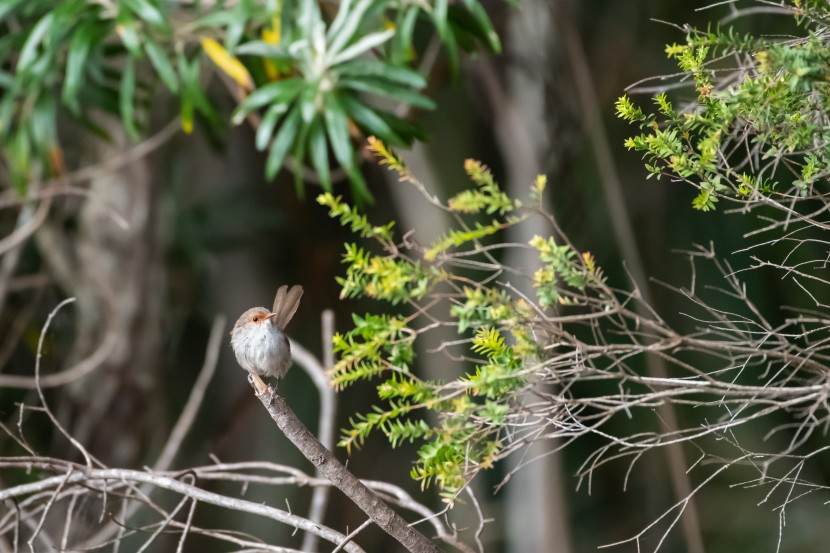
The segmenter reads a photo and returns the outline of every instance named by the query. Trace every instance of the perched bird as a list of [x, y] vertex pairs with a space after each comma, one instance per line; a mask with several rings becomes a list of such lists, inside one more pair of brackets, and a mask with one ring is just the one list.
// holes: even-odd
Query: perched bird
[[293, 285], [290, 290], [284, 285], [278, 289], [271, 312], [263, 307], [254, 307], [244, 312], [236, 322], [231, 332], [231, 345], [237, 360], [241, 367], [250, 373], [262, 376], [281, 378], [285, 376], [292, 362], [289, 341], [283, 331], [296, 312], [303, 292], [302, 285]]

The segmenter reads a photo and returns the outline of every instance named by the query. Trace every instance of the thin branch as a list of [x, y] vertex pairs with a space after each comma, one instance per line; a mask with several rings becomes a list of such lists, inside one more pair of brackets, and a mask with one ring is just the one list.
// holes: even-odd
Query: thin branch
[[[334, 442], [336, 407], [336, 395], [328, 380], [326, 373], [333, 365], [333, 357], [332, 342], [334, 335], [334, 315], [332, 310], [326, 310], [322, 313], [321, 321], [323, 352], [323, 364], [319, 363], [315, 357], [295, 343], [291, 343], [297, 361], [306, 371], [317, 388], [320, 402], [320, 410], [318, 426], [318, 437], [323, 446], [329, 450], [334, 450]], [[320, 523], [324, 520], [330, 487], [316, 487], [312, 493], [312, 497], [308, 515], [309, 520]], [[306, 533], [303, 539], [302, 550], [307, 551], [316, 551], [319, 539], [312, 533]]]
[[[0, 501], [29, 495], [38, 492], [52, 489], [58, 486], [81, 485], [88, 487], [106, 486], [108, 483], [137, 482], [172, 491], [197, 501], [236, 511], [264, 517], [298, 529], [315, 532], [323, 539], [335, 544], [343, 543], [345, 535], [292, 514], [263, 504], [230, 497], [204, 490], [171, 477], [150, 472], [122, 469], [99, 469], [76, 466], [72, 474], [46, 478], [0, 490]], [[363, 553], [362, 549], [353, 543], [348, 543], [345, 550], [351, 553]]]
[[153, 467], [154, 471], [160, 472], [166, 470], [170, 467], [175, 456], [181, 449], [182, 442], [190, 429], [203, 400], [208, 386], [215, 372], [226, 324], [226, 317], [218, 314], [214, 319], [208, 340], [204, 362], [185, 405], [176, 424], [170, 434], [166, 443]]
[[284, 399], [264, 384], [258, 376], [251, 374], [251, 380], [257, 396], [283, 433], [317, 469], [360, 508], [382, 529], [413, 553], [435, 553], [440, 551], [435, 544], [422, 534], [413, 528], [337, 460], [302, 423], [288, 406]]

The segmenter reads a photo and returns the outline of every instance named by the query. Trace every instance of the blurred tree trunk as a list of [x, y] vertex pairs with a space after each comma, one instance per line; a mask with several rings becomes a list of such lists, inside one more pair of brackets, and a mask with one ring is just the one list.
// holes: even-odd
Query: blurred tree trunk
[[[147, 157], [131, 162], [118, 170], [98, 172], [89, 182], [89, 197], [79, 202], [65, 202], [38, 235], [39, 246], [48, 266], [68, 296], [77, 296], [76, 339], [64, 369], [81, 362], [97, 364], [95, 370], [66, 387], [59, 414], [71, 434], [108, 466], [133, 466], [145, 456], [153, 433], [165, 430], [158, 422], [162, 403], [154, 396], [161, 370], [161, 319], [164, 294], [162, 258], [157, 235], [156, 199], [158, 186]], [[84, 131], [73, 131], [68, 143], [76, 145], [78, 161], [83, 165], [97, 164], [123, 153], [132, 146], [120, 120], [103, 113], [96, 123], [108, 133], [109, 140], [99, 139]], [[127, 225], [117, 224], [120, 216]]]
[[[526, 196], [537, 175], [562, 168], [569, 154], [565, 148], [557, 148], [569, 141], [552, 141], [549, 133], [563, 130], [555, 122], [562, 118], [567, 119], [567, 105], [550, 102], [550, 95], [560, 87], [561, 74], [556, 75], [554, 26], [551, 6], [547, 0], [525, 0], [518, 9], [510, 11], [504, 35], [508, 60], [501, 80], [485, 66], [479, 73], [484, 82], [495, 118], [493, 125], [506, 170], [506, 190], [511, 197], [522, 198]], [[568, 504], [562, 474], [562, 457], [560, 453], [550, 453], [553, 443], [543, 442], [530, 445], [524, 455], [511, 457], [510, 468], [523, 461], [539, 458], [519, 469], [506, 487], [505, 532], [508, 552], [551, 551], [566, 553], [571, 551]], [[540, 265], [537, 253], [529, 248], [511, 248], [505, 261], [506, 266], [518, 268], [531, 276]], [[526, 244], [535, 235], [547, 236], [550, 232], [541, 218], [535, 218], [528, 224], [509, 229], [505, 242]], [[511, 283], [524, 293], [533, 294], [531, 281], [513, 278]]]

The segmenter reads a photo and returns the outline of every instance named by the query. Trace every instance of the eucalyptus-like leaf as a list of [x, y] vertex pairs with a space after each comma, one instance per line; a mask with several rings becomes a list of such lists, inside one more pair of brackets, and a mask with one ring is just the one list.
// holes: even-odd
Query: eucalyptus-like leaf
[[407, 89], [388, 82], [377, 79], [364, 78], [362, 79], [342, 79], [337, 82], [340, 87], [382, 96], [417, 107], [430, 110], [435, 108], [435, 103], [427, 97]]
[[269, 180], [274, 178], [281, 168], [286, 155], [293, 143], [298, 132], [301, 120], [299, 109], [295, 106], [286, 117], [275, 138], [271, 146], [266, 163], [266, 175]]
[[502, 49], [500, 39], [494, 28], [490, 19], [484, 7], [478, 1], [465, 1], [468, 9], [478, 23], [483, 34], [483, 37], [490, 48], [493, 52], [500, 53]]
[[407, 141], [405, 140], [389, 126], [387, 122], [372, 109], [358, 100], [348, 95], [344, 95], [341, 99], [344, 108], [348, 114], [353, 119], [366, 130], [368, 135], [374, 135], [394, 145], [406, 145]]
[[255, 110], [268, 104], [287, 104], [293, 101], [306, 84], [304, 80], [298, 77], [294, 77], [265, 85], [254, 90], [239, 106], [234, 113], [232, 120], [234, 124], [238, 124], [242, 122], [248, 114]]
[[218, 9], [198, 18], [187, 26], [194, 29], [203, 28], [213, 28], [224, 27], [229, 25], [238, 18], [233, 11]]
[[168, 59], [165, 51], [156, 43], [152, 41], [147, 41], [144, 43], [145, 51], [152, 64], [162, 80], [171, 92], [177, 93], [179, 88], [178, 79], [174, 70]]
[[409, 60], [412, 56], [414, 28], [420, 8], [418, 5], [412, 5], [403, 10], [399, 10], [395, 33], [391, 47], [390, 57], [392, 62], [397, 64], [401, 64]]
[[329, 168], [328, 149], [325, 130], [323, 122], [321, 118], [317, 117], [312, 123], [309, 134], [309, 149], [311, 161], [317, 175], [324, 190], [328, 191], [332, 191], [332, 185]]
[[432, 18], [440, 37], [445, 40], [448, 28], [448, 14], [449, 0], [435, 0], [431, 13]]
[[343, 23], [340, 27], [330, 30], [326, 40], [329, 42], [329, 55], [335, 57], [353, 38], [363, 19], [363, 16], [370, 6], [373, 0], [358, 0], [353, 9], [344, 16]]
[[290, 60], [294, 58], [286, 46], [278, 44], [274, 44], [259, 40], [255, 40], [237, 46], [234, 51], [238, 55], [249, 55], [266, 58], [280, 60]]
[[147, 0], [120, 0], [125, 5], [139, 17], [144, 21], [155, 27], [163, 28], [167, 28], [167, 20], [157, 7]]
[[403, 66], [398, 66], [371, 59], [358, 59], [338, 66], [337, 73], [342, 76], [357, 77], [372, 77], [387, 80], [411, 87], [411, 88], [420, 89], [426, 87], [426, 80], [424, 76], [416, 71]]
[[43, 153], [55, 147], [57, 143], [57, 132], [55, 123], [56, 117], [56, 104], [54, 96], [51, 95], [41, 94], [34, 106], [31, 117], [32, 140]]
[[330, 65], [336, 65], [355, 58], [384, 43], [391, 39], [395, 32], [392, 28], [388, 30], [369, 34], [359, 40], [338, 54], [330, 58]]
[[133, 140], [137, 140], [139, 135], [135, 122], [134, 109], [134, 99], [136, 83], [135, 59], [131, 57], [127, 57], [125, 64], [119, 90], [119, 104], [122, 121], [128, 134]]
[[78, 114], [80, 110], [77, 96], [83, 82], [83, 78], [89, 53], [92, 47], [92, 43], [95, 39], [95, 31], [96, 23], [88, 21], [80, 25], [73, 34], [70, 40], [66, 63], [65, 74], [62, 92], [62, 100], [70, 109], [73, 113]]
[[37, 56], [38, 48], [48, 33], [54, 19], [54, 12], [49, 12], [41, 18], [32, 30], [22, 47], [19, 54], [16, 66], [18, 72], [23, 72], [33, 63]]

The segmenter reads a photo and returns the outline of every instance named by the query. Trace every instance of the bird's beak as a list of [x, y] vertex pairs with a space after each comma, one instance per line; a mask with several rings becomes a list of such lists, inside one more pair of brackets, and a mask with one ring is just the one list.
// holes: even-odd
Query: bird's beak
[[276, 317], [277, 313], [273, 312], [271, 313], [269, 313], [265, 318], [266, 320], [270, 320], [273, 324], [274, 320], [274, 317]]

